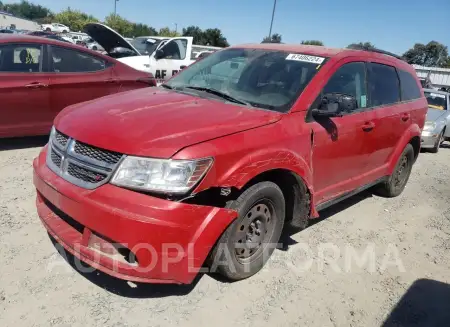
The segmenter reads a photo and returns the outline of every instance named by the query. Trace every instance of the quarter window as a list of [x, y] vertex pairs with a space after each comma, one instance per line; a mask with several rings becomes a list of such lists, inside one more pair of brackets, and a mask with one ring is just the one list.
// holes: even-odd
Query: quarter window
[[394, 67], [386, 65], [374, 63], [368, 63], [369, 70], [368, 83], [370, 96], [371, 106], [381, 106], [396, 103], [400, 101], [400, 92], [399, 81], [397, 73]]
[[402, 70], [398, 70], [399, 78], [400, 78], [401, 90], [401, 97], [402, 101], [405, 101], [417, 99], [421, 97], [421, 93], [419, 88], [415, 77], [410, 73], [406, 71]]
[[52, 50], [53, 72], [62, 73], [92, 72], [103, 70], [106, 68], [107, 62], [99, 58], [78, 51], [65, 48], [52, 46]]
[[339, 93], [353, 96], [356, 100], [359, 108], [363, 108], [367, 107], [367, 103], [366, 76], [365, 62], [353, 62], [344, 65], [338, 69], [330, 79], [324, 88], [321, 94], [332, 93]]

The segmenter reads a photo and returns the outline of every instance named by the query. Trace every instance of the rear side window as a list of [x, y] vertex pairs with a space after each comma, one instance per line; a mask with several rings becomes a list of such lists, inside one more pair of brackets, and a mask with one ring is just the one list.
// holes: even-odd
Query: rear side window
[[375, 107], [380, 106], [396, 103], [400, 101], [400, 89], [398, 76], [395, 68], [390, 66], [381, 64], [373, 63], [369, 63], [368, 66], [369, 70], [368, 83], [370, 98], [371, 106]]
[[401, 95], [402, 101], [405, 101], [417, 99], [421, 97], [421, 93], [415, 78], [413, 75], [406, 71], [402, 70], [398, 70], [398, 74], [400, 79], [401, 87]]
[[0, 72], [25, 73], [35, 73], [41, 71], [41, 44], [11, 44], [0, 47]]
[[75, 50], [59, 47], [52, 46], [52, 50], [53, 72], [62, 73], [94, 72], [103, 70], [107, 67], [107, 62], [99, 58]]

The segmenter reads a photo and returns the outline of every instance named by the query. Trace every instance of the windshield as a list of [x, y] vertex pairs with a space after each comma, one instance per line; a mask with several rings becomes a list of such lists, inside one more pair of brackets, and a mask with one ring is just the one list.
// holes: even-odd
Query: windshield
[[139, 37], [134, 39], [129, 43], [135, 48], [135, 49], [139, 51], [140, 54], [151, 55], [156, 49], [161, 42], [162, 41], [161, 39], [157, 39], [146, 37]]
[[[240, 49], [234, 48], [216, 52], [190, 66], [168, 81], [165, 86], [181, 91], [186, 88], [192, 88], [213, 90], [217, 95], [217, 91], [229, 97], [254, 107], [283, 112], [287, 112], [320, 68], [325, 58], [300, 54], [289, 54], [288, 52], [257, 49]], [[210, 91], [209, 96], [215, 96]]]
[[436, 109], [443, 110], [447, 110], [447, 105], [446, 96], [447, 95], [443, 94], [428, 92], [424, 92], [424, 94], [428, 102], [429, 107]]

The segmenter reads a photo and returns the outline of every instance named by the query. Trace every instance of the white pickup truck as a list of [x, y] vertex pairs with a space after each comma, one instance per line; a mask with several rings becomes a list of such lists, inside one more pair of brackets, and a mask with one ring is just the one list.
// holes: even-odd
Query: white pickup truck
[[[114, 30], [105, 25], [97, 23], [89, 23], [84, 28], [84, 32], [87, 34], [104, 48], [108, 55], [138, 70], [144, 71], [152, 74], [159, 84], [170, 78], [180, 70], [195, 62], [197, 53], [193, 49], [197, 50], [198, 46], [193, 46], [193, 37], [177, 37], [173, 38], [153, 36], [138, 37], [129, 42]], [[220, 48], [200, 46], [205, 51], [215, 51]]]

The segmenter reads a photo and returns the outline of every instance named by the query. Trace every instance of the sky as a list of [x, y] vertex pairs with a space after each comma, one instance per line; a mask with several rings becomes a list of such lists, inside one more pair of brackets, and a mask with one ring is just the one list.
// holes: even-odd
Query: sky
[[[281, 33], [283, 43], [299, 43], [303, 40], [321, 40], [328, 47], [345, 47], [351, 43], [369, 41], [379, 48], [399, 54], [403, 53], [417, 43], [427, 43], [433, 39], [450, 47], [450, 0], [277, 0], [272, 33]], [[117, 5], [117, 13], [129, 20], [147, 24], [158, 29], [167, 26], [174, 28], [176, 23], [178, 31], [189, 25], [196, 25], [202, 28], [219, 28], [231, 44], [248, 43], [258, 43], [269, 34], [270, 23], [274, 0], [118, 0]], [[114, 10], [114, 0], [28, 0], [31, 2], [45, 6], [56, 12], [71, 7], [103, 19]], [[4, 4], [17, 2], [3, 0]]]

